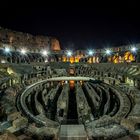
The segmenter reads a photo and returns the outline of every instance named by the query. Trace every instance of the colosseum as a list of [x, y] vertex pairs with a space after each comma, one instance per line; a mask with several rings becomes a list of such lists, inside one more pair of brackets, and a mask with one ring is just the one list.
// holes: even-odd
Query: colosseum
[[58, 39], [54, 37], [42, 36], [34, 36], [30, 34], [14, 31], [0, 27], [0, 140], [72, 140], [136, 140], [140, 139], [140, 56], [140, 44], [130, 44], [123, 46], [115, 46], [111, 48], [87, 50], [62, 50]]

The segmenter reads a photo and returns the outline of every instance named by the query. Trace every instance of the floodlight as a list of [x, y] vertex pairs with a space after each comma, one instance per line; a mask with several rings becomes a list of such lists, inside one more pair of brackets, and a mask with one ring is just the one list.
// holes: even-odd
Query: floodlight
[[90, 56], [93, 55], [93, 51], [91, 50], [89, 50], [88, 52], [88, 56], [89, 54]]
[[43, 50], [42, 53], [43, 56], [47, 56], [48, 55], [48, 51], [47, 50]]
[[8, 47], [7, 47], [3, 50], [7, 53], [11, 52], [10, 51], [10, 48]]
[[67, 51], [67, 56], [72, 56], [72, 51]]
[[25, 49], [21, 49], [21, 54], [25, 55], [27, 52], [27, 50]]
[[136, 52], [137, 50], [137, 48], [136, 47], [132, 47], [131, 50], [132, 52]]
[[111, 50], [107, 49], [106, 52], [107, 55], [110, 55], [111, 54]]

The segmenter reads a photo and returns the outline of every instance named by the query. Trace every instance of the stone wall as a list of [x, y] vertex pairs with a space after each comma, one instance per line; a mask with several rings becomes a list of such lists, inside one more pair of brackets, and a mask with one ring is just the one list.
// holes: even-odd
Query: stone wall
[[47, 36], [34, 36], [28, 33], [26, 33], [14, 31], [0, 27], [0, 47], [6, 47], [3, 45], [8, 45], [13, 47], [14, 49], [18, 49], [22, 47], [26, 47], [27, 49], [32, 50], [38, 48], [38, 49], [42, 48], [54, 50], [57, 51], [55, 50], [59, 51], [60, 50], [60, 46], [59, 42], [56, 38]]

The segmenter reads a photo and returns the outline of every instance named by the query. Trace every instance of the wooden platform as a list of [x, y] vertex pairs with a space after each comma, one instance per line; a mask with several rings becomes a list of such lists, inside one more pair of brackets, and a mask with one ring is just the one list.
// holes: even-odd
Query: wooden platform
[[87, 135], [85, 129], [83, 125], [61, 125], [59, 136], [59, 140], [87, 140]]

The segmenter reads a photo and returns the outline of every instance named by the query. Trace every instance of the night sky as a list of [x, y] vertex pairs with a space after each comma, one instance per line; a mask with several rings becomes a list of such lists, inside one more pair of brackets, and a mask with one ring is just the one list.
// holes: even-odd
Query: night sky
[[59, 39], [61, 44], [62, 48], [74, 48], [78, 49], [93, 48], [99, 48], [115, 46], [119, 45], [136, 43], [140, 42], [140, 15], [139, 8], [134, 7], [130, 5], [125, 7], [118, 8], [120, 7], [107, 8], [79, 7], [54, 7], [56, 6], [37, 8], [38, 7], [32, 8], [11, 8], [8, 13], [4, 12], [4, 9], [1, 9], [0, 26], [14, 30], [19, 31], [30, 33], [34, 35], [42, 35], [53, 36]]

